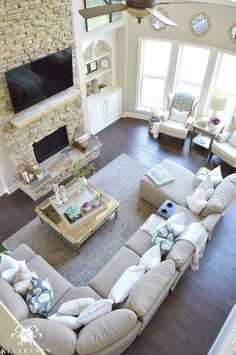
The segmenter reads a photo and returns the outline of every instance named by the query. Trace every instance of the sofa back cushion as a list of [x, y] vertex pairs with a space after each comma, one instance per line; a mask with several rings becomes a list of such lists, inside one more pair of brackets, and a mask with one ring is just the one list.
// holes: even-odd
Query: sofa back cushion
[[201, 216], [205, 217], [211, 214], [212, 213], [222, 213], [236, 196], [236, 174], [232, 174], [228, 176], [215, 188], [214, 194], [208, 201], [206, 208], [202, 211]]
[[83, 328], [79, 333], [76, 348], [78, 354], [86, 354], [95, 353], [113, 343], [119, 339], [132, 330], [135, 326], [137, 322], [137, 317], [135, 313], [130, 310], [126, 309], [120, 309], [107, 314], [100, 317]]
[[29, 314], [29, 310], [27, 305], [23, 298], [17, 293], [15, 292], [13, 288], [8, 282], [1, 278], [0, 279], [0, 299], [8, 309], [15, 317], [16, 319], [20, 321], [23, 319], [27, 318]]
[[141, 278], [133, 289], [126, 303], [125, 304], [125, 308], [128, 308], [132, 310], [140, 317], [145, 316], [154, 304], [159, 298], [162, 294], [164, 290], [173, 277], [175, 273], [175, 264], [172, 260], [168, 260], [164, 261], [157, 266], [153, 268], [144, 275]]
[[39, 346], [47, 353], [59, 355], [75, 355], [75, 347], [77, 339], [77, 335], [76, 332], [70, 329], [64, 325], [56, 321], [46, 319], [38, 318], [25, 319], [20, 323], [25, 326], [36, 326], [38, 330], [38, 334], [42, 334], [35, 339]]

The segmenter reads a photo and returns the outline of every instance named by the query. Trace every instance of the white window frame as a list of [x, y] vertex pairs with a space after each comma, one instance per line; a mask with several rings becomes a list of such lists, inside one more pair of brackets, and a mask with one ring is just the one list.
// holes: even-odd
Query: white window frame
[[137, 87], [136, 91], [135, 108], [136, 110], [146, 112], [150, 112], [152, 108], [149, 108], [141, 106], [141, 95], [143, 84], [144, 73], [143, 72], [144, 63], [143, 60], [143, 56], [142, 54], [144, 53], [143, 49], [145, 44], [145, 41], [153, 41], [160, 42], [169, 43], [171, 47], [170, 50], [170, 55], [168, 64], [167, 68], [167, 72], [166, 76], [154, 75], [145, 75], [145, 77], [158, 79], [163, 80], [164, 80], [164, 90], [163, 99], [161, 105], [156, 109], [162, 109], [167, 95], [167, 89], [169, 85], [168, 81], [169, 77], [171, 59], [172, 55], [173, 44], [172, 41], [165, 40], [153, 38], [141, 37], [139, 39], [138, 52], [138, 56], [137, 77]]

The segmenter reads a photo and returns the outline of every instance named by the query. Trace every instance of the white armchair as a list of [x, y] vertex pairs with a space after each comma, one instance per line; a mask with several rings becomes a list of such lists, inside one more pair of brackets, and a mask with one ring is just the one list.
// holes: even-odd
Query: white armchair
[[163, 112], [159, 112], [158, 115], [160, 122], [154, 124], [152, 130], [154, 137], [157, 138], [159, 133], [162, 133], [167, 135], [185, 140], [189, 129], [193, 122], [198, 101], [199, 100], [192, 95], [184, 92], [173, 92], [168, 94], [167, 103], [165, 110]]
[[236, 146], [232, 144], [231, 143], [230, 139], [234, 131], [236, 131], [236, 115], [233, 115], [232, 119], [221, 134], [217, 135], [211, 147], [211, 152], [209, 158], [210, 159], [214, 153], [216, 155], [228, 164], [233, 168], [235, 168], [236, 166]]

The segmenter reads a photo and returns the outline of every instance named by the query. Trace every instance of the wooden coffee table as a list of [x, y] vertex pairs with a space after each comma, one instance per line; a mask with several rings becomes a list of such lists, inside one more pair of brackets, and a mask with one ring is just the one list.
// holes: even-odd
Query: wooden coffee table
[[[59, 207], [55, 205], [54, 198], [53, 196], [47, 199], [35, 208], [35, 211], [43, 223], [45, 223], [57, 233], [61, 237], [72, 246], [78, 249], [84, 241], [85, 241], [108, 220], [112, 219], [114, 217], [116, 220], [120, 203], [110, 196], [97, 188], [89, 184], [87, 190], [79, 196], [72, 194], [73, 190], [76, 192], [77, 187], [75, 183], [71, 183], [66, 185], [66, 189], [72, 191], [70, 199], [66, 206]], [[91, 195], [97, 198], [101, 201], [101, 206], [97, 209], [91, 212], [90, 212], [74, 222], [71, 222], [66, 218], [65, 213], [66, 208], [72, 203], [76, 203], [80, 207], [83, 201], [85, 203], [90, 195]]]

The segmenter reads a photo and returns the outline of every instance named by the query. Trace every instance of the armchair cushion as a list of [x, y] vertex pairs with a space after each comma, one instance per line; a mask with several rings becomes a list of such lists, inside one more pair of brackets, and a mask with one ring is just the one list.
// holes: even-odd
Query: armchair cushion
[[188, 116], [189, 116], [190, 112], [191, 111], [180, 111], [176, 109], [173, 107], [171, 110], [170, 120], [182, 123], [185, 123]]
[[213, 143], [211, 150], [213, 154], [215, 154], [218, 156], [232, 167], [236, 167], [236, 147], [235, 147], [229, 143], [228, 142], [220, 143], [215, 140]]
[[182, 139], [185, 139], [187, 135], [188, 131], [183, 123], [178, 122], [170, 120], [165, 121], [167, 122], [162, 122], [160, 123], [159, 132], [171, 136]]

